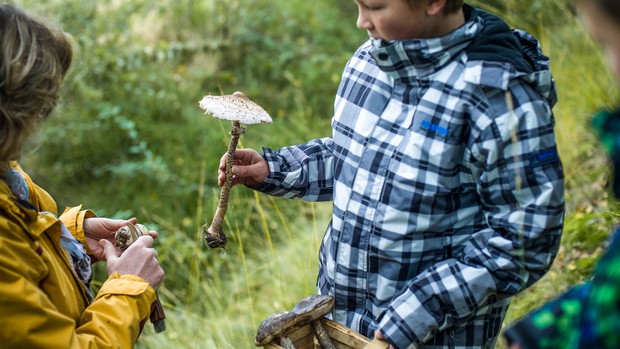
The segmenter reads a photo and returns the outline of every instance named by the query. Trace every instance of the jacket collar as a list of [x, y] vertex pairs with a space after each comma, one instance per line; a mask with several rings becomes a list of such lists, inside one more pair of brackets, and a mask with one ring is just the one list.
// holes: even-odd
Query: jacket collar
[[411, 78], [421, 78], [432, 74], [440, 70], [465, 50], [471, 42], [484, 27], [482, 18], [478, 16], [471, 16], [466, 19], [466, 23], [450, 33], [442, 37], [427, 39], [400, 40], [386, 41], [382, 39], [371, 39], [373, 48], [370, 52], [379, 68], [396, 79]]
[[39, 212], [35, 206], [30, 202], [26, 200], [17, 199], [9, 186], [4, 180], [0, 180], [0, 209], [8, 219], [21, 226], [26, 231], [35, 236], [39, 236], [44, 232], [58, 222], [57, 218], [52, 214]]

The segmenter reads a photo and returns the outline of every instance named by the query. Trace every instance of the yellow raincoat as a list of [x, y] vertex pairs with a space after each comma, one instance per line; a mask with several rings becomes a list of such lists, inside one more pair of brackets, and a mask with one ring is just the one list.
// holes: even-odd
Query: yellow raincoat
[[[87, 293], [72, 267], [70, 257], [60, 245], [60, 223], [64, 223], [74, 236], [86, 246], [83, 228], [84, 218], [96, 216], [91, 212], [77, 207], [67, 209], [59, 218], [45, 212], [57, 213], [56, 204], [50, 195], [38, 186], [22, 171], [28, 185], [30, 204], [18, 202], [5, 182], [0, 179], [0, 348], [131, 348], [135, 343], [156, 299], [154, 289], [141, 277], [113, 273], [103, 285], [92, 304], [88, 304]], [[13, 168], [20, 171], [19, 165], [12, 163]]]

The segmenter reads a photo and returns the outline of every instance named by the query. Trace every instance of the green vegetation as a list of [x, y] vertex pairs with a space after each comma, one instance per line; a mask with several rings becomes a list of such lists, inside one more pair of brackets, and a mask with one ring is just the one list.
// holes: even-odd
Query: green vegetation
[[[77, 59], [66, 84], [61, 109], [47, 122], [33, 153], [24, 157], [21, 165], [58, 200], [59, 207], [82, 204], [103, 216], [126, 218], [133, 216], [161, 233], [156, 243], [167, 278], [159, 293], [166, 309], [168, 330], [156, 335], [149, 325], [139, 341], [138, 348], [253, 348], [253, 334], [260, 321], [271, 313], [288, 309], [298, 300], [315, 291], [317, 251], [332, 208], [329, 203], [313, 204], [258, 195], [242, 187], [233, 188], [226, 226], [230, 246], [224, 252], [206, 250], [200, 227], [212, 218], [217, 199], [216, 173], [219, 160], [226, 149], [228, 125], [204, 116], [196, 104], [204, 94], [231, 93], [239, 89], [266, 108], [274, 118], [274, 124], [253, 127], [242, 137], [241, 146], [259, 149], [262, 145], [275, 148], [330, 134], [332, 103], [343, 65], [367, 34], [355, 28], [356, 10], [351, 0], [229, 0], [95, 1], [86, 0], [23, 0], [16, 3], [58, 23], [75, 38]], [[483, 8], [505, 14], [511, 25], [536, 33], [552, 62], [561, 100], [555, 109], [558, 141], [566, 172], [568, 211], [563, 245], [551, 272], [533, 287], [515, 298], [506, 322], [510, 322], [589, 275], [604, 246], [604, 242], [618, 218], [605, 189], [609, 171], [604, 154], [589, 130], [589, 118], [598, 107], [612, 105], [617, 99], [615, 84], [605, 67], [597, 46], [585, 35], [567, 1], [517, 0], [509, 1], [476, 1]], [[104, 270], [97, 270], [97, 280], [105, 278]]]

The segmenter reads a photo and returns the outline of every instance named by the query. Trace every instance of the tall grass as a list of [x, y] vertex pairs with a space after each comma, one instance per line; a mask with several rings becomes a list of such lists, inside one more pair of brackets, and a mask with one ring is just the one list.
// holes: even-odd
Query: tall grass
[[[169, 289], [165, 283], [159, 291], [166, 310], [168, 329], [160, 334], [154, 334], [151, 327], [147, 328], [138, 343], [138, 348], [250, 348], [254, 347], [255, 330], [263, 319], [274, 312], [290, 310], [297, 301], [307, 295], [316, 293], [317, 255], [323, 225], [330, 213], [328, 204], [301, 204], [256, 195], [252, 200], [240, 200], [238, 196], [233, 195], [225, 228], [229, 239], [228, 248], [223, 251], [205, 251], [203, 236], [200, 232], [191, 238], [182, 232], [170, 232], [159, 241], [160, 256], [168, 276], [188, 278], [186, 285]], [[261, 219], [259, 226], [246, 225], [243, 218], [234, 216], [246, 213], [245, 206], [252, 206], [252, 210], [260, 212]], [[293, 205], [298, 211], [299, 217], [292, 222], [281, 214], [281, 205]], [[247, 234], [261, 234], [263, 239], [249, 239]], [[196, 221], [195, 231], [200, 231], [200, 221]], [[207, 258], [206, 254], [216, 254], [215, 259]]]

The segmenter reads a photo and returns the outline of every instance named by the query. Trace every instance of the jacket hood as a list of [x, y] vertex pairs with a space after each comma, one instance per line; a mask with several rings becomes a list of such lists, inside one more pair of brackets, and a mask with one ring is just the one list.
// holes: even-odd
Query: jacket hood
[[477, 18], [482, 19], [484, 25], [482, 29], [472, 41], [467, 49], [468, 56], [470, 60], [490, 61], [510, 63], [517, 71], [524, 73], [531, 73], [534, 69], [530, 61], [527, 60], [521, 43], [518, 37], [514, 35], [509, 26], [500, 18], [487, 12], [466, 5], [464, 8], [465, 17], [467, 22]]
[[[557, 101], [557, 94], [554, 80], [551, 74], [548, 57], [543, 54], [539, 43], [536, 38], [524, 31], [510, 28], [501, 18], [482, 10], [465, 5], [464, 10], [466, 21], [471, 21], [477, 19], [483, 21], [483, 27], [481, 31], [471, 42], [466, 50], [468, 57], [468, 68], [479, 71], [476, 75], [480, 75], [472, 82], [506, 90], [511, 79], [522, 78], [533, 87], [546, 99], [550, 106], [554, 106]], [[498, 78], [498, 69], [503, 70], [502, 78]]]

